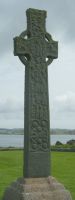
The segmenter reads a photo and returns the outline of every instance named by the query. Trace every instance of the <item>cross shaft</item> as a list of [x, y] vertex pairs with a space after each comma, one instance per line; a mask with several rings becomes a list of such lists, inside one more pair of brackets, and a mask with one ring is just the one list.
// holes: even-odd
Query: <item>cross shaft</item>
[[[57, 56], [58, 51], [57, 50], [57, 42], [53, 41], [50, 35], [46, 32], [45, 28], [45, 24], [46, 12], [33, 9], [28, 9], [27, 12], [27, 32], [23, 32], [19, 37], [14, 38], [14, 54], [19, 56], [20, 59], [26, 67], [25, 70], [25, 109], [24, 116], [25, 114], [24, 121], [24, 177], [44, 177], [49, 175], [50, 173], [50, 137], [49, 132], [50, 134], [49, 125], [49, 112], [48, 91], [48, 76], [47, 67]], [[25, 39], [26, 33], [27, 35], [28, 39]], [[46, 58], [48, 58], [48, 61], [46, 61]]]

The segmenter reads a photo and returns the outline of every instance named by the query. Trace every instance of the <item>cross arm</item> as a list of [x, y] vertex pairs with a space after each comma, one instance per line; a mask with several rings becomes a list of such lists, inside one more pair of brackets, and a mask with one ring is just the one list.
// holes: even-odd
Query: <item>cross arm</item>
[[30, 50], [29, 45], [30, 47], [29, 43], [29, 40], [27, 40], [21, 37], [15, 37], [14, 40], [14, 53], [15, 57], [16, 55], [20, 56], [21, 55], [30, 54]]
[[50, 58], [55, 59], [58, 57], [58, 42], [56, 41], [51, 40], [50, 42], [46, 42], [46, 57]]

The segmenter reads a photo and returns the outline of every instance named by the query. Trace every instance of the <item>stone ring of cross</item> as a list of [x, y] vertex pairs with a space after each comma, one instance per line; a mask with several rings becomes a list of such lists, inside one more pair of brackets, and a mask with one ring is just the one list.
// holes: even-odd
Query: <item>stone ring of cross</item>
[[[19, 58], [24, 65], [26, 65], [28, 60], [26, 56], [22, 55], [24, 56], [20, 55], [19, 54]], [[27, 38], [27, 31], [23, 31], [20, 35], [19, 37], [25, 38], [26, 36]]]
[[[24, 65], [26, 65], [28, 62], [28, 58], [27, 57], [23, 55], [19, 55], [19, 58]], [[46, 42], [50, 42], [51, 44], [52, 39], [50, 34], [46, 32], [45, 34], [45, 38]], [[27, 30], [25, 31], [24, 31], [20, 34], [19, 38], [20, 37], [27, 39], [28, 35], [27, 37]], [[54, 60], [50, 57], [46, 57], [46, 63], [47, 65], [52, 64], [50, 63]]]

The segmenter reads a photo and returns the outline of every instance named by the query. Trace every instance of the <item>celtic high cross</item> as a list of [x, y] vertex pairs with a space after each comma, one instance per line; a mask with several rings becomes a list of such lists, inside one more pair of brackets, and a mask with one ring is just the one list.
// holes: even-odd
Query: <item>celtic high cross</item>
[[44, 11], [33, 9], [29, 9], [26, 11], [27, 17], [27, 31], [22, 32], [22, 33], [19, 37], [15, 37], [14, 40], [14, 55], [17, 55], [25, 66], [25, 101], [24, 106], [25, 104], [24, 119], [24, 171], [23, 169], [24, 173], [23, 172], [24, 177], [44, 177], [49, 176], [50, 172], [50, 140], [49, 119], [49, 110], [48, 89], [48, 66], [53, 60], [53, 59], [57, 58], [58, 50], [58, 43], [52, 40], [51, 35], [49, 35], [46, 31], [45, 27], [46, 11]]

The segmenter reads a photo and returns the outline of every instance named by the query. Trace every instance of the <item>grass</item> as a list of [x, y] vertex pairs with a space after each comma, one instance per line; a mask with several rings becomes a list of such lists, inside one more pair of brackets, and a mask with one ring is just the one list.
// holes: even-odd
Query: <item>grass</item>
[[[51, 154], [52, 176], [56, 177], [58, 181], [64, 184], [64, 185], [71, 193], [73, 200], [75, 199], [75, 153], [71, 152], [52, 152]], [[22, 176], [23, 162], [23, 151], [19, 151], [15, 150], [16, 151], [0, 151], [0, 200], [2, 199], [2, 196], [5, 189], [12, 181], [17, 179], [17, 178]]]
[[1, 200], [3, 193], [5, 189], [12, 181], [17, 179], [18, 177], [22, 176], [22, 171], [23, 161], [22, 157], [24, 156], [22, 156], [23, 152], [21, 151], [0, 151], [0, 200]]
[[64, 184], [64, 185], [71, 193], [73, 200], [75, 200], [75, 152], [52, 152], [52, 175], [57, 178], [58, 181]]
[[57, 151], [60, 150], [58, 151], [62, 151], [66, 152], [64, 151], [71, 152], [75, 152], [75, 143], [73, 144], [62, 144], [56, 145], [56, 144], [51, 146], [51, 150], [52, 150], [55, 151], [53, 150]]

